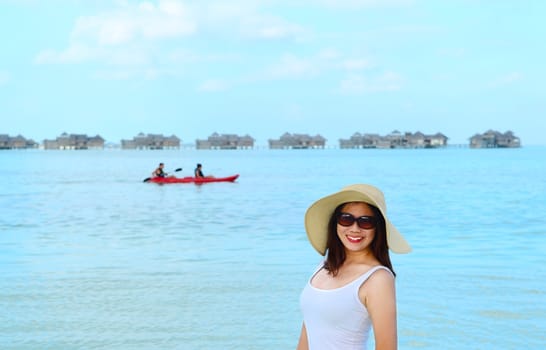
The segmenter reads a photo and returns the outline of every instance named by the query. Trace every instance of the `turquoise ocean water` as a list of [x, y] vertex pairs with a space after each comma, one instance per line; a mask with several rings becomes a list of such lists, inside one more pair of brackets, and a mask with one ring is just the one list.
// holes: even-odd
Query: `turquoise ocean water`
[[[399, 349], [544, 349], [546, 340], [546, 146], [477, 150], [465, 148], [418, 150], [276, 150], [212, 151], [183, 150], [147, 151], [0, 151], [0, 349], [295, 349], [301, 325], [299, 294], [320, 259], [305, 239], [303, 213], [312, 202], [351, 183], [373, 183], [385, 191], [391, 219], [415, 249], [410, 255], [392, 255], [397, 278]], [[168, 170], [183, 167], [182, 175], [189, 175], [197, 162], [203, 163], [205, 173], [221, 176], [237, 173], [242, 174], [236, 183], [157, 185], [142, 182], [162, 160]]]

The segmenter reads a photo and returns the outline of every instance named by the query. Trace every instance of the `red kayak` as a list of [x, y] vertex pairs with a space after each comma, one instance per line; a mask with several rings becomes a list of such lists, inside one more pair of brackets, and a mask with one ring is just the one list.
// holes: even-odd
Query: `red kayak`
[[216, 182], [233, 182], [239, 177], [239, 173], [234, 175], [225, 177], [207, 177], [203, 178], [187, 177], [166, 177], [164, 178], [160, 177], [148, 178], [146, 182], [151, 182], [160, 184], [183, 183], [194, 183], [198, 184]]

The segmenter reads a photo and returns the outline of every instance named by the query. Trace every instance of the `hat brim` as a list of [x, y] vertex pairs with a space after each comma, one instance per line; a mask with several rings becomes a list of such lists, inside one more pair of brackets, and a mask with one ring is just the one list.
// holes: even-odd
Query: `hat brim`
[[411, 247], [398, 230], [389, 220], [383, 207], [380, 203], [378, 199], [374, 198], [372, 194], [354, 190], [343, 190], [318, 200], [310, 206], [305, 215], [305, 227], [308, 238], [311, 244], [321, 255], [325, 255], [327, 246], [328, 232], [328, 223], [335, 209], [341, 204], [351, 202], [364, 202], [372, 205], [378, 208], [385, 219], [387, 240], [388, 248], [396, 253], [410, 253]]

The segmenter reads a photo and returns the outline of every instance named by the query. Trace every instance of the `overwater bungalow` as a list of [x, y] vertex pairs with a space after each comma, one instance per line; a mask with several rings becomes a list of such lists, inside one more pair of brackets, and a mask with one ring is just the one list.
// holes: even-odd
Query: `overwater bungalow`
[[491, 129], [482, 134], [476, 134], [470, 138], [470, 148], [516, 148], [521, 147], [521, 143], [519, 137], [516, 137], [512, 131], [507, 131], [503, 133]]
[[297, 134], [285, 133], [278, 140], [272, 139], [268, 140], [270, 149], [297, 149], [320, 148], [325, 148], [326, 139], [320, 135], [312, 136], [305, 134]]
[[121, 149], [148, 149], [152, 150], [171, 149], [179, 149], [181, 141], [177, 136], [173, 135], [166, 137], [161, 134], [145, 134], [141, 132], [131, 140], [121, 140]]
[[38, 143], [31, 139], [27, 139], [20, 135], [13, 137], [6, 134], [0, 134], [0, 150], [19, 149], [25, 149], [38, 148]]
[[93, 137], [89, 137], [85, 134], [68, 134], [65, 132], [58, 137], [54, 140], [44, 140], [43, 145], [44, 149], [49, 150], [74, 150], [97, 149], [104, 149], [104, 140], [99, 134]]
[[441, 133], [437, 133], [432, 135], [428, 135], [418, 131], [415, 133], [408, 132], [402, 133], [397, 130], [395, 130], [387, 135], [383, 136], [376, 134], [367, 133], [363, 134], [357, 132], [348, 139], [339, 139], [340, 148], [434, 148], [447, 146], [447, 137]]
[[205, 140], [196, 139], [196, 149], [220, 149], [224, 150], [229, 149], [250, 149], [254, 147], [255, 139], [248, 135], [239, 136], [235, 134], [219, 134], [215, 132]]
[[348, 139], [340, 139], [339, 142], [340, 148], [344, 149], [355, 148], [376, 148], [382, 137], [377, 134], [373, 134], [367, 133], [363, 134], [356, 132]]

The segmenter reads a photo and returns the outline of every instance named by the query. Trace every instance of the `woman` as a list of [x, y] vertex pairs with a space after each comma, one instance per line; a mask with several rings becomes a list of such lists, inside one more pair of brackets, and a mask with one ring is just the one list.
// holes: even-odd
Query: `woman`
[[387, 350], [397, 349], [396, 301], [395, 294], [394, 271], [390, 260], [388, 248], [397, 253], [406, 253], [411, 251], [411, 247], [386, 216], [386, 206], [383, 193], [372, 185], [358, 184], [345, 187], [341, 191], [323, 198], [311, 205], [305, 215], [305, 227], [310, 244], [322, 255], [326, 255], [326, 259], [312, 276], [301, 294], [301, 306], [304, 320], [297, 349], [344, 349], [365, 349], [370, 329], [373, 328], [376, 349]]

